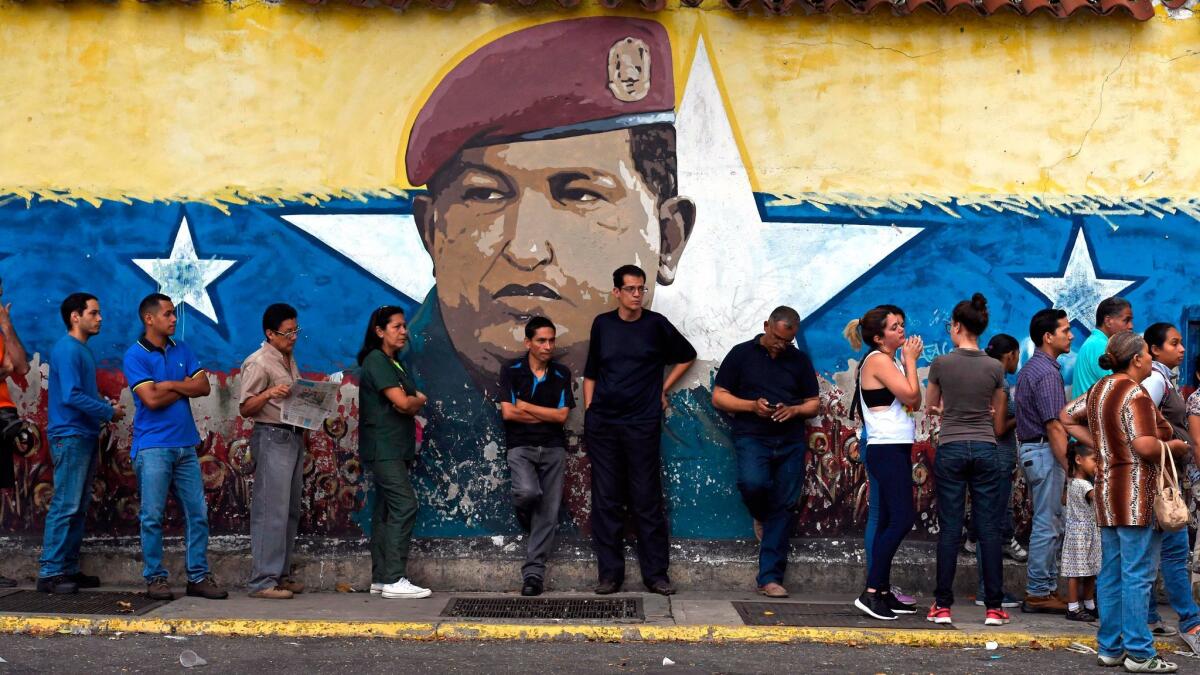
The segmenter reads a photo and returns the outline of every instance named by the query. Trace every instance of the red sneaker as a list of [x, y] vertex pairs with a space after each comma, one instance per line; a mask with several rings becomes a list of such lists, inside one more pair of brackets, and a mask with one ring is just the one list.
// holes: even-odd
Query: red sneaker
[[926, 618], [927, 621], [939, 624], [952, 624], [952, 618], [951, 609], [947, 607], [939, 607], [935, 602], [931, 607]]
[[1008, 624], [1010, 621], [1010, 615], [1001, 608], [987, 609], [984, 625], [995, 626]]

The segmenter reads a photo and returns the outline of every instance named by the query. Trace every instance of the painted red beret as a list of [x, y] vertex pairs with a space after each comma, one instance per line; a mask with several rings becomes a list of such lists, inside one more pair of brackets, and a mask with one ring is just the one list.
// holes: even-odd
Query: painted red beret
[[674, 87], [671, 48], [666, 30], [658, 22], [624, 17], [589, 17], [542, 24], [508, 34], [480, 48], [457, 65], [440, 81], [416, 117], [406, 149], [406, 172], [413, 186], [423, 185], [462, 149], [512, 142], [557, 138], [674, 121]]

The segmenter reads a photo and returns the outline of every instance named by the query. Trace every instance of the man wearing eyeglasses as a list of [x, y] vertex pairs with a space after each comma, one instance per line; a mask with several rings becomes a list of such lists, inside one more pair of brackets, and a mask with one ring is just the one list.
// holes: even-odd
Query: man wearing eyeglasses
[[[598, 595], [619, 592], [624, 580], [625, 562], [622, 532], [626, 507], [632, 511], [637, 531], [637, 550], [643, 584], [653, 593], [668, 595], [675, 593], [668, 576], [669, 540], [663, 499], [660, 443], [663, 414], [668, 405], [666, 393], [692, 364], [698, 354], [684, 336], [662, 315], [642, 307], [646, 294], [646, 273], [635, 265], [624, 265], [612, 273], [617, 309], [597, 316], [592, 325], [584, 374], [585, 442], [591, 465], [592, 502], [591, 521], [593, 544], [599, 567]], [[663, 372], [671, 365], [664, 381]]]
[[254, 487], [251, 508], [251, 547], [253, 569], [249, 585], [251, 597], [266, 599], [288, 599], [304, 590], [304, 584], [289, 577], [291, 560], [300, 514], [300, 503], [303, 485], [304, 428], [282, 423], [282, 406], [299, 374], [293, 353], [300, 329], [295, 308], [279, 302], [269, 306], [264, 312], [262, 323], [265, 339], [260, 348], [243, 362], [241, 377], [240, 416], [254, 420], [254, 428], [250, 442], [251, 454], [255, 461]]

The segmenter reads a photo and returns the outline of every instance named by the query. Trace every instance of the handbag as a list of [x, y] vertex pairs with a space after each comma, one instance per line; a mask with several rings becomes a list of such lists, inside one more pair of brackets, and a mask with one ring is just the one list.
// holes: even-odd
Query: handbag
[[1159, 526], [1163, 531], [1170, 532], [1181, 530], [1188, 524], [1189, 514], [1179, 487], [1179, 482], [1174, 460], [1170, 456], [1167, 443], [1159, 441], [1161, 451], [1157, 490], [1154, 499], [1154, 514]]

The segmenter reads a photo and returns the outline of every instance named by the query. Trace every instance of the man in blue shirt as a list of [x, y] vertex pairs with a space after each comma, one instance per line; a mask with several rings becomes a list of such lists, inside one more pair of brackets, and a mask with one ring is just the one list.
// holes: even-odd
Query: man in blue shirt
[[60, 312], [67, 331], [51, 350], [48, 390], [48, 419], [47, 431], [54, 468], [54, 493], [45, 522], [43, 547], [37, 584], [37, 591], [58, 594], [76, 593], [79, 588], [94, 588], [100, 585], [99, 577], [84, 574], [80, 571], [79, 556], [96, 467], [99, 431], [103, 424], [122, 419], [124, 411], [119, 405], [100, 396], [97, 385], [95, 360], [86, 342], [100, 331], [102, 319], [98, 300], [93, 295], [79, 292], [70, 295], [61, 303]]
[[1073, 370], [1072, 389], [1072, 396], [1077, 397], [1086, 393], [1094, 383], [1112, 372], [1102, 368], [1098, 364], [1099, 358], [1106, 350], [1109, 337], [1118, 332], [1132, 330], [1133, 322], [1132, 308], [1129, 301], [1119, 296], [1113, 296], [1103, 300], [1097, 307], [1095, 320], [1096, 330], [1092, 330], [1077, 354]]
[[773, 311], [764, 325], [764, 332], [753, 339], [735, 346], [723, 361], [716, 375], [712, 398], [713, 407], [731, 415], [737, 462], [738, 488], [753, 520], [760, 542], [758, 589], [763, 595], [776, 598], [789, 597], [783, 583], [791, 535], [799, 509], [798, 503], [804, 484], [807, 445], [805, 420], [819, 414], [819, 385], [810, 358], [793, 345], [801, 321], [798, 313], [790, 307], [780, 306]]
[[168, 494], [174, 493], [183, 510], [186, 530], [187, 595], [212, 599], [225, 599], [228, 593], [216, 585], [210, 572], [207, 557], [208, 531], [207, 508], [197, 453], [200, 438], [191, 412], [189, 399], [209, 395], [210, 387], [206, 372], [186, 345], [172, 339], [176, 326], [175, 306], [167, 296], [155, 292], [141, 301], [138, 311], [144, 325], [143, 335], [124, 355], [124, 375], [134, 396], [135, 410], [131, 456], [139, 484], [141, 541], [144, 561], [143, 575], [147, 582], [149, 598], [170, 600], [174, 597], [167, 580], [167, 571], [162, 564], [162, 529]]

